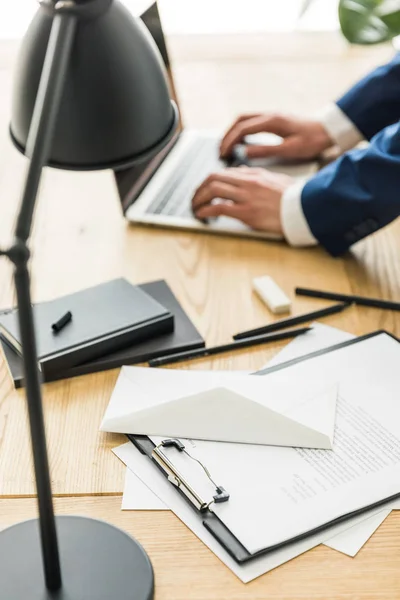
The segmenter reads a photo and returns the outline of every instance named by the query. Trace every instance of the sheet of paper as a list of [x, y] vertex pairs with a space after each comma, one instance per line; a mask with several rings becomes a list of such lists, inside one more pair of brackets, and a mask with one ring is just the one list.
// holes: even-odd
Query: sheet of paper
[[325, 545], [335, 550], [353, 557], [358, 553], [361, 548], [368, 540], [374, 532], [386, 518], [390, 514], [391, 510], [381, 510], [380, 512], [372, 516], [360, 523], [335, 536], [324, 542]]
[[[252, 553], [273, 546], [337, 518], [399, 493], [400, 465], [400, 406], [398, 402], [400, 346], [396, 340], [383, 333], [337, 351], [325, 354], [271, 374], [266, 378], [273, 385], [282, 373], [300, 389], [315, 377], [316, 373], [328, 382], [338, 378], [340, 382], [340, 395], [337, 411], [334, 449], [330, 451], [206, 442], [187, 442], [191, 452], [209, 468], [215, 480], [232, 494], [229, 502], [214, 505], [213, 510], [248, 550]], [[175, 452], [172, 460], [173, 447], [164, 450], [187, 481], [204, 497], [212, 496], [212, 486], [200, 470], [193, 469], [192, 462], [182, 453]], [[249, 489], [249, 497], [242, 492]], [[248, 510], [250, 496], [252, 510]], [[153, 438], [156, 444], [160, 438]]]
[[[324, 545], [349, 556], [354, 557], [386, 518], [390, 514], [391, 510], [384, 510], [376, 514], [353, 526], [339, 534], [324, 542]], [[134, 472], [127, 468], [125, 478], [125, 484], [121, 509], [123, 510], [170, 510], [165, 504]], [[392, 509], [397, 507], [392, 505]]]
[[[332, 327], [314, 321], [312, 331], [308, 332], [306, 336], [299, 336], [286, 345], [266, 366], [272, 366], [280, 362], [284, 362], [305, 354], [345, 341], [354, 337], [348, 333]], [[128, 469], [126, 475], [124, 492], [122, 506], [123, 510], [147, 510], [166, 508], [162, 501], [148, 488]], [[339, 551], [346, 552], [347, 539]], [[243, 375], [248, 373], [239, 371], [234, 374]], [[371, 522], [371, 535], [373, 531]], [[360, 542], [360, 547], [364, 542]], [[338, 535], [336, 538], [338, 544]], [[351, 528], [355, 531], [355, 527]]]
[[128, 468], [125, 475], [125, 483], [121, 508], [123, 510], [169, 510], [168, 508], [153, 491], [149, 488]]
[[[151, 462], [129, 442], [113, 450], [120, 460], [140, 478], [144, 485], [148, 486], [205, 545], [239, 578], [246, 583], [275, 568], [318, 545], [334, 533], [338, 534], [344, 531], [352, 524], [362, 523], [369, 515], [362, 515], [353, 519], [345, 524], [338, 525], [325, 532], [307, 538], [297, 543], [273, 552], [265, 556], [255, 559], [244, 565], [237, 564], [208, 531], [204, 527], [201, 521], [186, 500], [176, 493], [175, 489]], [[372, 510], [371, 515], [378, 513]]]
[[[313, 326], [313, 330], [305, 336], [300, 336], [285, 346], [266, 366], [272, 366], [292, 359], [342, 342], [355, 337], [348, 333], [321, 323], [315, 322]], [[378, 515], [364, 519], [360, 525], [354, 525], [343, 533], [335, 536], [333, 540], [327, 540], [325, 544], [352, 557], [358, 552], [379, 526], [381, 521], [386, 517], [388, 511], [382, 511]], [[158, 497], [148, 488], [128, 469], [126, 475], [127, 485], [122, 508], [126, 510], [136, 510], [166, 507]], [[396, 504], [393, 508], [397, 508]]]
[[[324, 348], [341, 343], [355, 337], [351, 334], [336, 328], [321, 323], [315, 322], [312, 325], [313, 329], [304, 336], [300, 336], [288, 344], [270, 361], [263, 368], [276, 365]], [[380, 513], [365, 520], [361, 523], [352, 527], [340, 534], [336, 535], [333, 539], [325, 541], [324, 544], [340, 552], [348, 555], [354, 557], [378, 528], [390, 511], [381, 511]], [[393, 510], [397, 506], [392, 506]]]
[[349, 333], [322, 323], [313, 322], [311, 331], [307, 332], [305, 335], [299, 336], [286, 345], [283, 349], [266, 364], [263, 368], [271, 367], [280, 364], [316, 351], [321, 350], [354, 338], [355, 336]]

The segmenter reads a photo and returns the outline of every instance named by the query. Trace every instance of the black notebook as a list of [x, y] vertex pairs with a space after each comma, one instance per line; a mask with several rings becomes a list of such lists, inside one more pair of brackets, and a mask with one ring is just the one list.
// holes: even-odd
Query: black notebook
[[[170, 311], [140, 288], [121, 278], [50, 301], [37, 304], [33, 306], [39, 365], [43, 373], [59, 372], [152, 337], [173, 331], [174, 319]], [[16, 352], [21, 354], [21, 346], [18, 319], [18, 310], [14, 309], [0, 314], [0, 334], [7, 344]], [[69, 310], [72, 314], [72, 320], [56, 333], [52, 328], [52, 324], [58, 321]]]
[[[136, 364], [147, 361], [152, 358], [182, 351], [205, 347], [205, 342], [181, 306], [165, 281], [161, 280], [142, 284], [138, 287], [151, 296], [174, 315], [174, 330], [151, 339], [146, 340], [81, 365], [58, 372], [54, 372], [43, 374], [43, 380], [47, 382], [117, 368], [123, 365]], [[5, 343], [1, 341], [3, 352], [16, 388], [23, 387], [23, 380], [22, 359]]]

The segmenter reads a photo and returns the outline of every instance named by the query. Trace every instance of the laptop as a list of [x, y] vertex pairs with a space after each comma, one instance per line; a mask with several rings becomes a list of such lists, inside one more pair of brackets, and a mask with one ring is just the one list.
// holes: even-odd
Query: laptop
[[[196, 190], [208, 175], [228, 166], [238, 166], [244, 162], [249, 166], [263, 167], [299, 178], [310, 177], [317, 169], [316, 163], [284, 163], [271, 159], [247, 162], [242, 152], [229, 165], [219, 158], [220, 136], [213, 132], [202, 132], [182, 128], [163, 150], [150, 159], [127, 170], [115, 172], [115, 178], [124, 215], [129, 222], [142, 225], [173, 228], [266, 239], [282, 239], [279, 235], [252, 229], [235, 219], [223, 216], [211, 219], [206, 223], [201, 222], [194, 217], [191, 207], [191, 201]], [[142, 17], [160, 48], [171, 82], [172, 93], [175, 88], [159, 16], [153, 9], [152, 18], [147, 20]], [[268, 142], [264, 138], [270, 134], [261, 134], [257, 136], [249, 136], [245, 141], [249, 143], [279, 143], [280, 139], [275, 136], [269, 136]]]

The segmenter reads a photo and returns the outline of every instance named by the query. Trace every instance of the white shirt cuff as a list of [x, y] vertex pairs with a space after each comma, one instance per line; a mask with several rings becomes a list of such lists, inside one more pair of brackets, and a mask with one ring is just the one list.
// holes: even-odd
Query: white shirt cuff
[[303, 180], [292, 185], [283, 193], [281, 201], [281, 221], [284, 235], [288, 243], [293, 246], [306, 246], [317, 245], [318, 242], [312, 233], [304, 214], [301, 202], [301, 194], [306, 181]]
[[335, 104], [330, 104], [317, 116], [318, 120], [324, 127], [335, 144], [344, 152], [352, 148], [364, 139], [362, 134], [355, 125], [339, 107]]

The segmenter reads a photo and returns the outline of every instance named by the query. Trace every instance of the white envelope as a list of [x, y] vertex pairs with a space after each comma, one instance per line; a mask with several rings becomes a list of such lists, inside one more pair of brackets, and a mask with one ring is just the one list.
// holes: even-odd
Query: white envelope
[[264, 377], [212, 371], [186, 371], [129, 367], [123, 367], [101, 425], [102, 431], [231, 442], [330, 449], [333, 445], [336, 404], [338, 389], [337, 383], [318, 380], [308, 381], [301, 390], [290, 384], [283, 371]]

